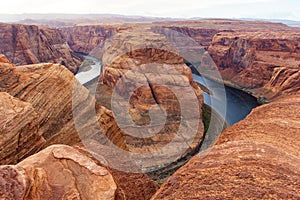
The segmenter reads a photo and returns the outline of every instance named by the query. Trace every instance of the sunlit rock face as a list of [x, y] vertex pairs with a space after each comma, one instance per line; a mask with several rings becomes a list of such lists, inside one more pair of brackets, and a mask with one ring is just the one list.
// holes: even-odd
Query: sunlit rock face
[[0, 154], [0, 163], [3, 164], [12, 163], [16, 163], [22, 159], [36, 152], [42, 145], [45, 142], [39, 131], [39, 126], [37, 118], [37, 114], [31, 104], [12, 97], [9, 93], [0, 92], [0, 128], [1, 138], [0, 143], [1, 147]]
[[[117, 187], [115, 198], [117, 200], [135, 199], [138, 200], [146, 200], [151, 198], [159, 188], [158, 184], [145, 174], [141, 173], [136, 173], [125, 172], [121, 170], [118, 170], [108, 165], [104, 165], [102, 158], [106, 155], [110, 155], [113, 157], [111, 150], [102, 145], [98, 145], [100, 143], [94, 140], [90, 140], [86, 142], [84, 146], [81, 142], [75, 145], [74, 144], [74, 148], [81, 152], [82, 154], [86, 155], [92, 159], [95, 163], [106, 168], [112, 175]], [[119, 160], [119, 162], [122, 162], [124, 158], [116, 157], [111, 159]], [[86, 148], [87, 145], [90, 148]]]

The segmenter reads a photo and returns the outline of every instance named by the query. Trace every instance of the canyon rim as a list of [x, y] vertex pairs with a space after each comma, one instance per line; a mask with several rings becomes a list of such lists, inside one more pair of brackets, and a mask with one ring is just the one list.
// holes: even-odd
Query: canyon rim
[[[42, 14], [22, 14], [19, 7], [4, 3], [0, 11], [0, 199], [115, 199], [119, 200], [168, 199], [300, 199], [300, 21], [297, 10], [300, 4], [294, 1], [285, 4], [276, 0], [243, 2], [227, 1], [171, 2], [166, 0], [141, 3], [132, 2], [102, 2], [102, 6], [96, 6], [92, 0], [75, 1], [63, 10], [65, 2], [54, 1], [42, 7], [38, 2], [30, 7], [23, 1], [22, 8], [25, 12], [38, 11]], [[97, 13], [112, 12], [121, 14], [73, 14], [77, 13], [91, 13], [91, 9]], [[271, 18], [278, 7], [284, 12], [275, 14], [279, 19]], [[154, 16], [139, 16], [140, 10]], [[17, 5], [21, 5], [20, 0], [11, 0]]]

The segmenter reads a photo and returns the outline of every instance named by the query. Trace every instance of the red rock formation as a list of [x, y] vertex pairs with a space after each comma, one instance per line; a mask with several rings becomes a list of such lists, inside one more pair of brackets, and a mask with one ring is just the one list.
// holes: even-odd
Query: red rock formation
[[[38, 116], [37, 120], [41, 134], [47, 140], [60, 131], [68, 121], [72, 119], [72, 91], [76, 80], [73, 75], [63, 66], [56, 64], [39, 64], [15, 67], [13, 64], [4, 64], [0, 63], [0, 68], [2, 76], [0, 77], [1, 81], [0, 90], [8, 93], [13, 96], [31, 104]], [[69, 138], [74, 140], [74, 136]], [[79, 142], [78, 138], [76, 142]]]
[[[95, 105], [88, 105], [95, 102], [90, 98], [88, 91], [78, 83], [72, 74], [62, 66], [51, 64], [42, 64], [14, 67], [4, 56], [0, 56], [0, 60], [5, 63], [0, 63], [1, 79], [0, 90], [8, 92], [18, 98], [13, 97], [6, 93], [0, 91], [0, 135], [1, 141], [0, 164], [15, 164], [25, 158], [18, 166], [2, 166], [0, 172], [0, 198], [17, 199], [61, 199], [61, 196], [91, 199], [107, 199], [111, 193], [101, 193], [108, 188], [101, 183], [103, 180], [89, 167], [96, 164], [91, 161], [85, 161], [87, 156], [99, 163], [96, 159], [87, 153], [90, 149], [79, 148], [86, 156], [82, 155], [71, 147], [63, 146], [48, 148], [29, 158], [26, 157], [51, 144], [59, 143], [72, 144], [79, 142], [85, 136], [95, 139], [96, 147], [100, 147], [104, 135], [121, 148], [127, 149], [121, 145], [125, 144], [111, 112], [103, 107], [96, 105], [96, 121], [85, 120], [82, 125], [86, 135], [77, 136], [79, 128], [75, 126], [73, 117], [92, 119], [90, 107], [95, 109]], [[127, 173], [115, 170], [111, 167], [107, 169], [113, 174], [118, 186], [116, 199], [149, 199], [158, 188], [157, 184], [144, 174]], [[78, 98], [72, 99], [73, 88], [80, 93]], [[80, 110], [77, 116], [73, 116], [72, 108]], [[102, 134], [92, 131], [97, 128], [101, 130]], [[90, 186], [87, 191], [86, 185]], [[131, 182], [127, 184], [124, 180]], [[109, 184], [104, 180], [105, 184]]]
[[[85, 143], [85, 145], [88, 146], [88, 150], [82, 143], [73, 146], [78, 150], [85, 155], [89, 156], [96, 163], [101, 166], [104, 166], [112, 175], [117, 186], [116, 195], [115, 199], [118, 200], [132, 199], [137, 200], [145, 200], [150, 199], [159, 188], [158, 184], [148, 177], [146, 174], [138, 173], [123, 172], [113, 168], [113, 166], [108, 166], [107, 163], [103, 163], [103, 159], [105, 155], [113, 156], [113, 155], [110, 149], [105, 148], [105, 146], [101, 146], [97, 141], [91, 140]], [[110, 158], [110, 160], [113, 159], [119, 160], [120, 164], [122, 162], [118, 156], [114, 158]]]
[[9, 24], [0, 23], [0, 37], [1, 43], [0, 50], [0, 54], [4, 54], [11, 61], [16, 65], [35, 64], [43, 62], [48, 62], [59, 63], [65, 65], [68, 69], [74, 73], [76, 73], [81, 63], [81, 61], [79, 57], [75, 55], [63, 38], [61, 34], [57, 29], [53, 29], [38, 27], [33, 25], [29, 25]]
[[22, 159], [36, 152], [42, 145], [45, 142], [39, 131], [39, 126], [37, 118], [37, 114], [34, 110], [31, 104], [26, 102], [21, 101], [13, 97], [6, 93], [0, 92], [0, 139], [1, 137], [0, 144], [0, 164], [11, 163], [16, 163]]
[[[12, 63], [0, 63], [0, 92], [6, 92], [22, 101], [28, 102], [29, 106], [25, 106], [28, 112], [28, 121], [24, 120], [25, 125], [27, 121], [34, 127], [35, 123], [39, 132], [45, 141], [42, 148], [53, 144], [61, 143], [71, 145], [79, 142], [86, 137], [90, 138], [95, 137], [100, 140], [98, 137], [106, 135], [114, 143], [125, 149], [123, 139], [110, 111], [100, 106], [96, 106], [96, 116], [91, 116], [95, 110], [95, 103], [89, 94], [89, 91], [80, 84], [75, 78], [71, 72], [61, 65], [53, 64], [39, 64], [15, 67]], [[23, 136], [25, 141], [36, 135], [38, 133], [33, 131], [32, 133], [22, 136], [18, 144], [17, 149], [24, 149], [22, 155], [19, 151], [11, 152], [1, 151], [1, 158], [8, 158], [0, 162], [3, 164], [14, 164], [19, 160], [30, 154], [35, 153], [33, 150], [41, 147], [40, 142], [23, 144]], [[22, 124], [11, 122], [12, 129], [8, 130], [9, 133], [1, 132], [1, 135], [8, 134], [5, 141], [10, 144], [15, 144], [18, 138], [14, 138], [22, 133], [18, 131]], [[79, 124], [76, 128], [73, 113], [78, 110], [76, 117], [84, 121], [78, 122]], [[7, 123], [9, 122], [4, 115], [2, 121]], [[27, 117], [25, 112], [23, 116], [18, 116], [21, 121], [23, 117]], [[77, 97], [72, 91], [78, 91]], [[1, 60], [8, 61], [1, 56]], [[23, 132], [28, 132], [24, 128]], [[99, 129], [99, 133], [94, 131]], [[104, 134], [99, 134], [100, 130]], [[29, 145], [33, 149], [27, 148]], [[7, 106], [2, 109], [6, 110]], [[84, 129], [84, 131], [79, 130]]]
[[300, 95], [296, 95], [287, 97], [266, 105], [256, 108], [246, 119], [227, 129], [221, 135], [214, 146], [192, 158], [187, 164], [176, 172], [161, 188], [151, 199], [225, 199], [230, 198], [245, 199], [296, 199], [300, 198], [299, 194], [300, 188], [300, 146], [299, 142], [300, 133], [299, 124], [300, 114], [299, 110], [300, 104]]
[[240, 89], [251, 92], [256, 96], [261, 96], [270, 99], [286, 94], [291, 94], [299, 92], [300, 79], [299, 68], [300, 59], [299, 55], [300, 51], [300, 36], [299, 32], [284, 31], [286, 32], [279, 31], [269, 32], [260, 31], [258, 32], [241, 32], [219, 33], [215, 36], [209, 49], [209, 52], [216, 63], [226, 83]]
[[247, 117], [246, 119], [235, 125], [226, 129], [217, 140], [217, 144], [221, 144], [230, 141], [235, 141], [244, 140], [251, 141], [268, 145], [287, 153], [296, 157], [300, 157], [300, 132], [299, 125], [300, 113], [299, 109], [300, 105], [300, 95], [293, 95], [278, 100], [269, 104], [264, 105], [254, 109]]
[[19, 200], [24, 199], [51, 199], [55, 200], [62, 199], [101, 199], [105, 200], [110, 199], [115, 199], [115, 192], [117, 187], [111, 174], [104, 168], [99, 166], [86, 156], [74, 149], [74, 148], [62, 145], [56, 145], [47, 148], [32, 156], [27, 158], [16, 166], [0, 166], [0, 198], [3, 199]]
[[[290, 94], [294, 94], [299, 90], [293, 86], [299, 85], [299, 76], [297, 72], [299, 63], [299, 33], [299, 29], [286, 26], [280, 23], [274, 23], [258, 21], [218, 20], [197, 20], [193, 21], [173, 22], [164, 23], [160, 22], [151, 24], [133, 25], [115, 24], [117, 25], [86, 25], [63, 28], [60, 30], [70, 45], [72, 49], [89, 54], [95, 48], [94, 55], [101, 56], [103, 52], [103, 42], [112, 35], [125, 29], [131, 29], [145, 27], [153, 29], [163, 27], [168, 28], [188, 36], [195, 40], [198, 44], [209, 50], [210, 54], [217, 65], [224, 79], [226, 84], [251, 93], [257, 97], [264, 99], [272, 100], [281, 95]], [[213, 63], [208, 63], [209, 66], [213, 66]]]
[[71, 49], [75, 51], [80, 52], [87, 54], [91, 54], [95, 55], [95, 51], [98, 50], [102, 51], [99, 48], [103, 47], [103, 45], [106, 39], [113, 35], [117, 31], [117, 27], [115, 27], [107, 25], [79, 25], [81, 26], [77, 26], [61, 28], [60, 31], [63, 35], [65, 39], [68, 43], [70, 45]]
[[[123, 125], [121, 129], [126, 137], [126, 144], [130, 152], [141, 153], [139, 154], [148, 153], [153, 154], [153, 159], [145, 164], [147, 170], [154, 169], [167, 164], [171, 161], [176, 161], [175, 157], [178, 159], [194, 151], [199, 145], [202, 140], [203, 132], [203, 126], [201, 116], [201, 111], [203, 100], [200, 88], [193, 82], [191, 71], [184, 63], [183, 58], [179, 57], [164, 36], [150, 31], [137, 29], [132, 31], [124, 31], [112, 38], [110, 43], [106, 44], [105, 53], [102, 60], [103, 72], [101, 76], [101, 84], [98, 89], [97, 98], [99, 104], [106, 106], [113, 111], [119, 125]], [[176, 141], [176, 145], [159, 155], [154, 155], [167, 144], [172, 142]], [[157, 112], [154, 117], [150, 120], [150, 108]], [[184, 152], [180, 153], [183, 143], [186, 148]], [[131, 118], [136, 125], [134, 125], [127, 121]], [[149, 133], [157, 130], [156, 134], [153, 136]], [[181, 124], [190, 124], [182, 128]], [[126, 115], [128, 108], [130, 116]], [[105, 93], [109, 98], [104, 97]], [[112, 108], [110, 104], [112, 98]], [[138, 137], [134, 134], [140, 134]], [[181, 137], [181, 133], [185, 135]], [[165, 123], [163, 117], [165, 117]]]

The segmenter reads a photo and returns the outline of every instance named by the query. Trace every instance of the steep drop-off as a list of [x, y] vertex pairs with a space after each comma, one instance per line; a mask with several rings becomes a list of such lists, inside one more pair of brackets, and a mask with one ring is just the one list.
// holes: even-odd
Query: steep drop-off
[[72, 50], [83, 53], [87, 54], [91, 54], [100, 58], [101, 57], [103, 52], [102, 50], [105, 40], [107, 39], [117, 32], [118, 26], [108, 25], [77, 25], [79, 26], [67, 27], [66, 27], [59, 29], [62, 34]]
[[226, 83], [236, 88], [251, 92], [257, 97], [262, 97], [271, 100], [279, 96], [298, 93], [300, 88], [300, 75], [299, 71], [300, 67], [300, 36], [299, 32], [294, 32], [288, 31], [284, 32], [280, 31], [268, 32], [261, 31], [259, 32], [244, 32], [218, 33], [213, 39], [208, 51], [217, 65], [222, 76]]
[[[53, 144], [60, 143], [71, 145], [80, 141], [86, 137], [90, 138], [100, 135], [100, 131], [115, 143], [122, 147], [123, 142], [122, 137], [110, 111], [100, 106], [96, 106], [96, 118], [93, 122], [93, 115], [91, 118], [91, 111], [95, 110], [95, 103], [90, 95], [88, 90], [83, 87], [75, 78], [71, 72], [61, 65], [48, 63], [32, 65], [20, 66], [16, 67], [8, 61], [5, 57], [1, 56], [0, 71], [1, 75], [0, 80], [0, 92], [6, 92], [21, 101], [28, 102], [24, 105], [28, 112], [26, 114], [32, 118], [32, 122], [27, 121], [34, 127], [34, 123], [40, 134], [44, 140], [43, 147]], [[4, 139], [9, 144], [19, 144], [15, 148], [22, 150], [23, 140], [29, 142], [25, 145], [33, 149], [42, 148], [40, 143], [33, 144], [30, 140], [30, 134], [20, 134], [19, 130], [22, 125], [10, 120], [6, 115], [2, 115], [4, 122], [3, 127], [10, 125], [12, 128], [5, 130], [10, 137]], [[14, 164], [26, 155], [36, 152], [30, 151], [19, 156], [18, 151], [13, 152], [7, 151], [1, 151], [1, 158], [7, 158], [1, 161], [2, 164]], [[73, 111], [78, 110], [77, 117], [85, 116], [85, 121], [81, 126], [75, 127]], [[90, 127], [90, 131], [86, 131], [79, 136], [78, 131], [86, 127]], [[23, 139], [18, 142], [18, 135], [22, 135]], [[73, 90], [78, 92], [79, 96], [74, 96]], [[95, 132], [93, 127], [98, 127], [99, 132]], [[9, 109], [5, 103], [3, 109]], [[22, 118], [22, 113], [20, 113], [20, 118]], [[31, 134], [35, 134], [33, 131]]]
[[192, 158], [185, 166], [180, 169], [171, 177], [167, 181], [154, 196], [153, 199], [217, 199], [235, 198], [242, 199], [248, 198], [255, 199], [296, 199], [300, 198], [299, 194], [300, 188], [300, 168], [299, 141], [300, 133], [299, 124], [300, 114], [299, 110], [300, 104], [300, 95], [286, 97], [267, 105], [256, 108], [246, 119], [227, 129], [223, 132], [214, 146]]
[[0, 23], [0, 39], [1, 43], [0, 48], [0, 54], [4, 54], [11, 62], [17, 65], [34, 64], [45, 62], [59, 63], [65, 66], [74, 73], [76, 73], [81, 63], [81, 59], [77, 56], [74, 53], [71, 49], [68, 44], [64, 39], [62, 35], [57, 29], [53, 29], [31, 25], [12, 24], [8, 24]]
[[[213, 59], [214, 63], [206, 63], [208, 59], [191, 58], [199, 67], [204, 68], [212, 67], [216, 64], [226, 84], [253, 94], [263, 102], [269, 101], [282, 95], [295, 94], [299, 89], [299, 66], [300, 62], [299, 53], [299, 29], [287, 26], [283, 24], [258, 21], [220, 20], [196, 20], [194, 21], [171, 22], [169, 23], [161, 22], [150, 24], [139, 24], [87, 25], [80, 25], [72, 27], [65, 27], [60, 29], [65, 39], [73, 50], [94, 55], [101, 59], [104, 49], [104, 44], [106, 40], [115, 34], [125, 30], [144, 28], [158, 29], [167, 28], [179, 33], [184, 34], [194, 40], [198, 44], [196, 48], [204, 47]], [[171, 39], [174, 35], [170, 30], [165, 36]], [[182, 44], [190, 47], [189, 40], [183, 40], [188, 44]], [[209, 71], [203, 75], [210, 76]]]
[[[126, 199], [130, 198], [139, 199], [149, 199], [159, 187], [146, 174], [128, 173], [116, 170], [106, 162], [102, 163], [104, 155], [111, 157], [112, 153], [111, 149], [106, 151], [105, 145], [101, 145], [109, 140], [121, 148], [126, 149], [125, 143], [120, 130], [115, 122], [111, 111], [98, 105], [89, 94], [88, 90], [77, 81], [71, 72], [61, 65], [53, 64], [40, 64], [14, 67], [5, 56], [0, 55], [0, 70], [1, 74], [0, 89], [0, 119], [1, 123], [0, 130], [1, 145], [0, 152], [0, 163], [4, 165], [19, 163], [17, 166], [1, 166], [0, 173], [0, 198], [17, 199], [60, 199], [66, 197], [93, 199], [106, 198]], [[91, 165], [98, 169], [104, 167], [112, 174], [117, 187], [100, 177], [91, 169]], [[53, 146], [45, 150], [39, 151], [52, 144], [61, 144], [76, 145], [76, 149], [66, 146]], [[74, 95], [73, 90], [78, 91], [78, 96]], [[134, 184], [125, 184], [124, 179], [129, 182]], [[78, 110], [75, 117], [73, 110]], [[120, 161], [120, 156], [113, 159]], [[109, 187], [113, 188], [117, 192], [111, 191]], [[82, 141], [86, 146], [77, 143]], [[79, 121], [73, 118], [78, 118], [84, 121]], [[96, 112], [95, 117], [90, 113]], [[105, 179], [112, 176], [108, 174]], [[89, 190], [85, 189], [88, 184]], [[80, 131], [81, 129], [90, 131]], [[59, 152], [58, 154], [52, 152]]]

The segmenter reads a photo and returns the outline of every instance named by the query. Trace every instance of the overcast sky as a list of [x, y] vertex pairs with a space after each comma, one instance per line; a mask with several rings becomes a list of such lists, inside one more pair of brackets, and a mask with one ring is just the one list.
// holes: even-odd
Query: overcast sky
[[160, 17], [206, 17], [229, 18], [254, 18], [283, 19], [300, 20], [300, 0], [216, 0], [149, 0], [87, 0], [13, 0], [6, 0], [1, 2], [0, 14], [11, 14], [34, 13], [79, 13], [77, 14], [92, 13], [105, 13], [131, 15], [155, 16]]

